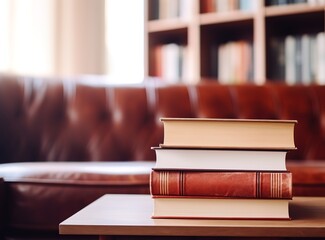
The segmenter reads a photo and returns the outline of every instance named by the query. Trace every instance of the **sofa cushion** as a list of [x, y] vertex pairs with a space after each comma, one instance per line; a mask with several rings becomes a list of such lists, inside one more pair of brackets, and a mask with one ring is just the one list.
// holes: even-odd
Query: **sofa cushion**
[[0, 165], [0, 175], [5, 179], [5, 189], [7, 197], [7, 206], [6, 211], [7, 219], [7, 224], [10, 229], [43, 230], [57, 230], [58, 224], [65, 219], [101, 196], [108, 193], [141, 193], [149, 194], [149, 175], [150, 171], [153, 166], [154, 162], [137, 162], [132, 162], [44, 162], [10, 163]]

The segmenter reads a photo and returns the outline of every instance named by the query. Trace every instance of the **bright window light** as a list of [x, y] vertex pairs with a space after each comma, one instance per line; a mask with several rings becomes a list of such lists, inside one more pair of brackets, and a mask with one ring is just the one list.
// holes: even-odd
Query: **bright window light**
[[144, 0], [106, 0], [106, 27], [107, 65], [107, 71], [112, 82], [115, 78], [119, 83], [138, 83], [143, 81], [144, 75]]
[[4, 0], [0, 1], [0, 52], [2, 53], [2, 57], [0, 59], [0, 71], [8, 71], [9, 69], [10, 56], [9, 51], [10, 40], [8, 32], [10, 31], [9, 22], [10, 9], [8, 0]]

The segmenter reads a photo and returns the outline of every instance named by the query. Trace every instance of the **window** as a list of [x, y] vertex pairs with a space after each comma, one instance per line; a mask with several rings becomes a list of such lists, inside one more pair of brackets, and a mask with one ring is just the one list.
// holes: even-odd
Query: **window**
[[108, 56], [107, 63], [108, 71], [113, 79], [116, 78], [121, 82], [138, 82], [143, 80], [144, 74], [144, 1], [134, 0], [106, 0], [106, 39]]
[[108, 80], [112, 82], [125, 83], [132, 83], [142, 81], [144, 76], [144, 34], [143, 30], [144, 20], [144, 1], [124, 0], [71, 0], [67, 1], [61, 0], [0, 0], [0, 51], [3, 56], [0, 60], [0, 72], [6, 72], [23, 75], [61, 75], [65, 76], [86, 75], [108, 75]]

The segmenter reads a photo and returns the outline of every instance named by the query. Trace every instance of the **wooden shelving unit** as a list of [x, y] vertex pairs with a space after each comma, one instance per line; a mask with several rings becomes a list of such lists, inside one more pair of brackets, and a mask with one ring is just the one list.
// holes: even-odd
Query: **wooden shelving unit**
[[[281, 81], [291, 83], [314, 83], [325, 84], [325, 79], [316, 79], [317, 76], [325, 77], [321, 75], [305, 77], [307, 69], [301, 66], [310, 65], [305, 58], [297, 55], [294, 59], [302, 59], [295, 68], [299, 68], [294, 75], [295, 79], [288, 80], [288, 61], [285, 56], [289, 57], [287, 41], [288, 36], [292, 36], [296, 39], [295, 46], [297, 50], [302, 36], [311, 44], [311, 38], [325, 32], [325, 1], [320, 0], [317, 4], [312, 4], [307, 1], [303, 3], [295, 3], [280, 5], [270, 5], [264, 0], [248, 0], [252, 5], [249, 9], [241, 10], [239, 5], [234, 9], [230, 10], [218, 9], [211, 9], [211, 4], [217, 4], [217, 0], [150, 0], [146, 0], [146, 21], [145, 25], [146, 53], [146, 75], [173, 81], [195, 82], [205, 79], [217, 80], [223, 83], [250, 83], [263, 84], [270, 81]], [[177, 2], [187, 10], [186, 16], [178, 16], [166, 17], [166, 9], [172, 9], [165, 5], [172, 1], [175, 7]], [[179, 65], [182, 70], [166, 73], [163, 66], [171, 57], [179, 56]], [[172, 45], [179, 55], [164, 49], [165, 45]], [[222, 2], [239, 4], [240, 0], [223, 0]], [[321, 52], [325, 47], [325, 40], [317, 50]], [[286, 56], [282, 54], [285, 46]], [[287, 64], [284, 71], [283, 61]], [[182, 46], [180, 51], [176, 46]], [[300, 76], [302, 70], [305, 73]]]

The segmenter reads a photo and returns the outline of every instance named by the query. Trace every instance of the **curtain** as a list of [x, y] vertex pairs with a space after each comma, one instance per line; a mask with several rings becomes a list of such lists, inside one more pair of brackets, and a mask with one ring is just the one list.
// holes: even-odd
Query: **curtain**
[[92, 74], [102, 74], [106, 73], [105, 21], [105, 0], [0, 0], [0, 52], [2, 56], [0, 59], [0, 72], [34, 75], [69, 75]]

